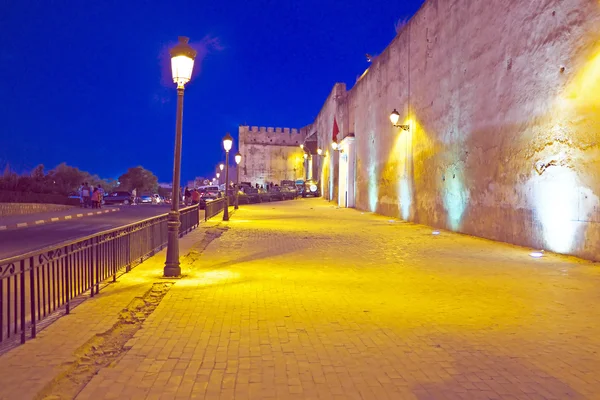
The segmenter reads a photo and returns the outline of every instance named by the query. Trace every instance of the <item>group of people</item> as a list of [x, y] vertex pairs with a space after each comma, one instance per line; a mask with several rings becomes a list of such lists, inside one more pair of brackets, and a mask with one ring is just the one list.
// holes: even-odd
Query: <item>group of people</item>
[[194, 205], [199, 204], [199, 203], [201, 196], [200, 192], [195, 188], [192, 190], [188, 190], [190, 189], [186, 187], [184, 193], [184, 204], [189, 205], [189, 204]]
[[94, 187], [86, 182], [83, 182], [78, 190], [80, 198], [80, 206], [83, 208], [101, 208], [103, 201], [105, 192], [101, 185]]

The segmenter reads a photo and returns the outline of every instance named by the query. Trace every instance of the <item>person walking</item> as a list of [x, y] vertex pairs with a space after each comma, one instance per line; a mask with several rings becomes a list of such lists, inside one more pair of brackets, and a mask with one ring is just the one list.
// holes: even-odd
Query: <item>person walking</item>
[[99, 208], [99, 205], [100, 193], [97, 187], [93, 191], [91, 198], [92, 202], [92, 208], [94, 209]]
[[103, 203], [103, 199], [105, 194], [105, 192], [101, 185], [98, 185], [97, 190], [98, 188], [99, 196], [99, 201], [98, 208], [101, 208]]
[[132, 191], [132, 201], [131, 205], [136, 205], [137, 197], [137, 191], [135, 187]]
[[90, 188], [87, 182], [84, 182], [82, 190], [82, 193], [84, 208], [87, 208], [89, 205], [91, 208], [91, 197]]
[[200, 194], [196, 188], [195, 187], [191, 193], [191, 200], [192, 200], [191, 204], [194, 205], [199, 204], [200, 196]]
[[84, 208], [85, 204], [84, 202], [83, 193], [84, 183], [82, 183], [78, 189], [78, 192], [80, 200], [80, 207], [83, 208]]

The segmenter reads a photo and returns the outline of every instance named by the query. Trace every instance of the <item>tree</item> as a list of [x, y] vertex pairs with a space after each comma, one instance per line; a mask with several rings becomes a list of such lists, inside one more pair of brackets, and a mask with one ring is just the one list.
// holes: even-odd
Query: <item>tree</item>
[[65, 163], [61, 163], [49, 173], [49, 179], [55, 182], [59, 192], [66, 194], [73, 191], [76, 191], [79, 186], [82, 183], [90, 179], [91, 177], [89, 173], [79, 170], [78, 168], [69, 166]]
[[130, 190], [136, 189], [138, 194], [145, 192], [150, 192], [155, 193], [158, 188], [158, 178], [150, 171], [145, 169], [141, 166], [129, 168], [127, 172], [119, 177], [120, 186], [125, 190]]

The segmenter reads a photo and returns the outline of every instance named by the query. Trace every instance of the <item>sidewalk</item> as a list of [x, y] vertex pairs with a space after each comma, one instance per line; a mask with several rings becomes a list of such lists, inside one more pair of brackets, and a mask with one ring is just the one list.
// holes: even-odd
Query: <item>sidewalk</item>
[[60, 211], [49, 212], [29, 214], [8, 216], [0, 217], [0, 230], [5, 230], [21, 228], [62, 221], [96, 215], [112, 212], [120, 211], [120, 208], [116, 207], [104, 207], [101, 209], [97, 209], [74, 207], [71, 209]]
[[[349, 209], [337, 209], [319, 198], [240, 207], [228, 225], [229, 229], [204, 249], [203, 228], [182, 240], [191, 252], [185, 259], [185, 278], [173, 282], [157, 305], [114, 360], [91, 379], [76, 398], [82, 399], [437, 399], [595, 399], [600, 389], [600, 323], [598, 316], [600, 269], [595, 263], [549, 254], [535, 260], [526, 249], [442, 231], [434, 236], [431, 229]], [[120, 282], [88, 301], [43, 331], [39, 338], [0, 357], [0, 398], [28, 399], [38, 394], [64, 396], [64, 371], [72, 361], [84, 366], [91, 361], [72, 354], [96, 333], [107, 331], [117, 323], [120, 311], [131, 303], [132, 297], [145, 295], [159, 279], [162, 262], [160, 255], [121, 278]], [[55, 390], [42, 390], [55, 377]]]

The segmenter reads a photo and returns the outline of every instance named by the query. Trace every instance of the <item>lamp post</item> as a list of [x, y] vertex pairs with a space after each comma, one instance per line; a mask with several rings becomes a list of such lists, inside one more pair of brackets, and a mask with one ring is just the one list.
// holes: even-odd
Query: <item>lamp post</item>
[[228, 176], [229, 170], [229, 151], [232, 149], [233, 139], [228, 132], [223, 139], [223, 146], [226, 152], [226, 157], [225, 166], [226, 176], [225, 180], [226, 184], [226, 197], [225, 195], [226, 200], [223, 217], [223, 221], [229, 221], [229, 211], [228, 213], [229, 201], [228, 189], [229, 183], [229, 174]]
[[235, 156], [235, 161], [237, 165], [236, 170], [236, 187], [235, 204], [234, 208], [235, 210], [239, 209], [239, 173], [241, 158], [242, 160], [242, 155], [238, 152]]
[[220, 163], [219, 168], [221, 172], [222, 172], [224, 168], [224, 164], [222, 163]]
[[179, 236], [180, 216], [179, 212], [181, 155], [182, 137], [183, 101], [185, 83], [190, 81], [192, 73], [196, 51], [189, 46], [187, 37], [179, 37], [179, 42], [170, 51], [173, 82], [177, 84], [177, 111], [175, 145], [173, 175], [172, 202], [172, 206], [168, 216], [168, 237], [166, 259], [163, 273], [165, 277], [176, 277], [181, 275], [181, 269], [179, 259], [179, 245], [178, 240]]
[[305, 152], [303, 155], [303, 156], [305, 160], [305, 180], [308, 180], [308, 154]]

